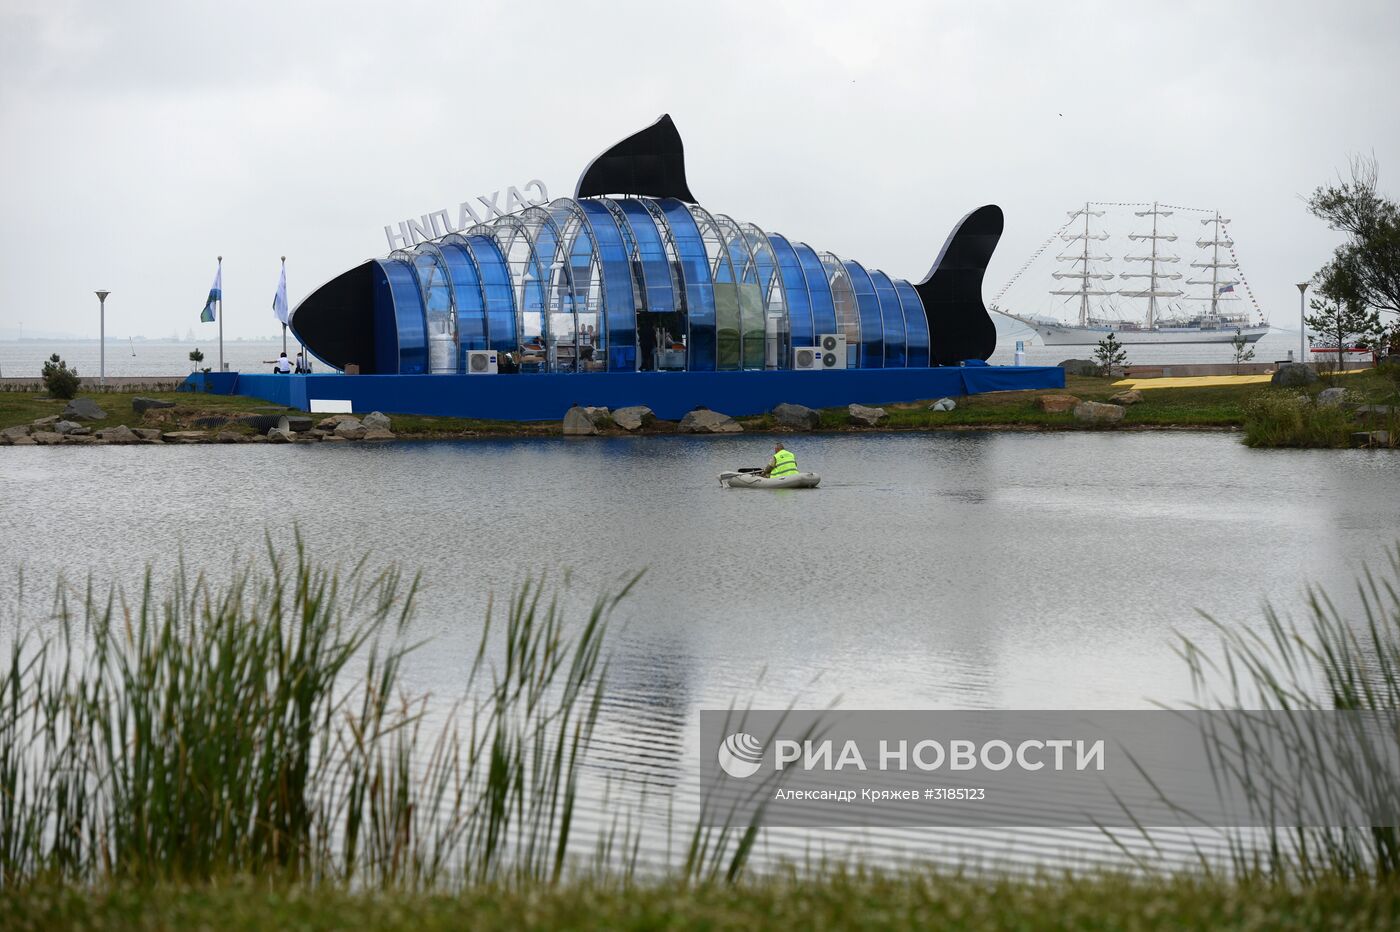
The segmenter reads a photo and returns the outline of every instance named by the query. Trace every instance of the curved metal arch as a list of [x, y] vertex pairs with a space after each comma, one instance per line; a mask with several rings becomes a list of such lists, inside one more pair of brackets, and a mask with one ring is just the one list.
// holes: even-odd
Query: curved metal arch
[[[388, 258], [376, 261], [384, 275], [389, 299], [393, 306], [393, 331], [396, 374], [422, 374], [427, 372], [426, 317], [416, 271], [414, 267], [411, 254], [403, 250], [395, 250]], [[411, 298], [416, 307], [416, 314], [399, 307], [399, 285], [406, 286], [405, 300]], [[376, 368], [380, 368], [376, 355]], [[385, 332], [385, 343], [389, 335]]]
[[[544, 340], [548, 341], [549, 335], [543, 272], [536, 247], [536, 241], [523, 217], [526, 211], [521, 211], [514, 214], [504, 215], [487, 223], [477, 224], [468, 229], [465, 235], [486, 235], [495, 240], [505, 259], [512, 278], [512, 290], [517, 293], [516, 306], [516, 333], [522, 340], [526, 332], [524, 316], [528, 303], [527, 288], [530, 284], [528, 269], [532, 264], [536, 271], [535, 284], [541, 308], [541, 333]], [[523, 240], [528, 251], [524, 262], [526, 267], [517, 278], [511, 256], [517, 242]]]
[[859, 364], [863, 368], [885, 368], [885, 339], [883, 314], [874, 281], [868, 271], [859, 263], [853, 260], [841, 260], [846, 271], [855, 295], [861, 330], [861, 348]]
[[[447, 266], [446, 259], [436, 242], [426, 241], [411, 247], [408, 251], [415, 255], [415, 260], [411, 264], [418, 281], [422, 297], [428, 347], [428, 370], [430, 374], [439, 374], [432, 366], [434, 337], [432, 326], [434, 322], [434, 312], [431, 307], [431, 275], [436, 273], [445, 287], [448, 299], [447, 317], [448, 331], [452, 345], [452, 374], [457, 371], [458, 350], [457, 305], [454, 284]], [[421, 267], [416, 259], [421, 256], [429, 256], [433, 259], [429, 282], [424, 280]]]
[[893, 280], [883, 271], [877, 269], [869, 271], [880, 304], [883, 321], [884, 351], [884, 368], [901, 368], [907, 366], [907, 324], [902, 306], [895, 288]]
[[685, 315], [687, 328], [686, 341], [688, 347], [690, 342], [689, 327], [689, 312], [680, 253], [670, 224], [656, 199], [644, 197], [627, 198], [624, 203], [633, 203], [641, 206], [650, 217], [662, 240], [672, 287], [674, 301], [677, 311]]
[[[786, 286], [779, 268], [776, 253], [766, 233], [754, 223], [744, 222], [738, 225], [753, 256], [762, 291], [766, 314], [771, 318], [776, 318], [776, 350], [775, 368], [784, 369], [789, 367], [791, 343], [791, 333]], [[765, 249], [768, 260], [766, 271], [762, 256]]]
[[[577, 342], [578, 317], [572, 296], [576, 294], [573, 280], [572, 267], [563, 248], [563, 239], [558, 222], [547, 206], [533, 205], [519, 213], [523, 223], [540, 222], [534, 238], [537, 257], [543, 259], [543, 253], [540, 247], [543, 231], [547, 228], [552, 245], [547, 265], [542, 263], [541, 268], [546, 276], [544, 283], [544, 301], [545, 331], [553, 340], [548, 346], [553, 347], [557, 341], [552, 326], [552, 314], [563, 313], [562, 306], [554, 300], [559, 296], [555, 282], [561, 277], [571, 296], [570, 307], [572, 313], [574, 338]], [[550, 359], [549, 367], [558, 370], [557, 357]], [[575, 359], [573, 371], [581, 371]]]
[[611, 214], [620, 231], [629, 256], [629, 268], [633, 281], [634, 299], [635, 310], [640, 311], [647, 305], [647, 284], [636, 236], [630, 221], [615, 199], [604, 197], [591, 198], [594, 203], [601, 203]]
[[[742, 369], [743, 363], [741, 336], [742, 332], [742, 321], [738, 289], [739, 279], [735, 274], [723, 233], [715, 219], [708, 211], [696, 204], [687, 204], [686, 207], [696, 222], [706, 249], [712, 286], [715, 295], [716, 315], [716, 370]], [[729, 281], [734, 287], [733, 297], [735, 321], [734, 326], [736, 357], [732, 366], [726, 366], [723, 362], [724, 339], [721, 324], [721, 286], [726, 283], [720, 280], [720, 273], [726, 267], [728, 271]], [[714, 255], [710, 255], [710, 234], [706, 231], [711, 231], [717, 248]]]
[[[569, 307], [573, 320], [573, 337], [576, 350], [581, 345], [579, 304], [581, 298], [585, 315], [592, 315], [601, 325], [602, 346], [595, 344], [594, 351], [607, 349], [606, 317], [601, 279], [602, 262], [591, 226], [578, 202], [571, 198], [557, 198], [544, 205], [554, 224], [558, 239], [556, 266], [561, 263], [566, 272], [562, 277], [568, 288]], [[580, 234], [586, 237], [589, 251], [588, 282], [586, 291], [580, 296], [580, 287], [573, 274], [573, 258]], [[559, 290], [559, 281], [551, 267], [550, 306], [554, 306], [554, 299]], [[576, 371], [583, 371], [579, 358], [575, 356]]]
[[864, 362], [859, 351], [862, 347], [861, 338], [862, 333], [858, 299], [852, 279], [842, 260], [829, 251], [818, 254], [823, 269], [826, 275], [836, 317], [837, 330], [845, 336], [848, 349], [848, 355], [844, 365], [849, 369], [849, 347], [858, 347], [856, 368], [863, 366]]
[[[718, 229], [725, 235], [726, 248], [730, 255], [732, 265], [736, 256], [735, 242], [738, 246], [737, 259], [743, 263], [743, 271], [736, 271], [736, 277], [739, 287], [740, 318], [740, 351], [741, 369], [765, 369], [766, 357], [767, 308], [762, 286], [759, 278], [756, 258], [738, 223], [727, 215], [715, 214], [714, 219]], [[759, 318], [755, 329], [744, 313], [744, 286], [750, 282], [753, 284], [758, 295], [758, 307], [754, 309]], [[758, 343], [756, 347], [750, 344], [756, 331]]]
[[796, 250], [788, 240], [780, 234], [775, 233], [766, 235], [777, 264], [777, 274], [781, 278], [788, 307], [789, 350], [799, 346], [809, 346], [815, 344], [816, 330], [810, 290], [802, 264]]
[[607, 328], [605, 360], [609, 372], [637, 371], [639, 366], [637, 336], [636, 308], [638, 301], [627, 241], [611, 212], [598, 199], [584, 199], [577, 202], [591, 233], [601, 265], [602, 305]]
[[479, 301], [481, 320], [481, 335], [485, 340], [485, 348], [490, 348], [487, 300], [480, 265], [472, 245], [468, 240], [465, 232], [459, 233], [455, 232], [442, 237], [437, 241], [439, 245], [453, 245], [463, 250], [471, 264], [476, 286], [476, 296]]
[[798, 242], [791, 245], [798, 259], [808, 290], [812, 310], [814, 333], [818, 337], [822, 334], [834, 333], [840, 329], [836, 316], [831, 288], [822, 262], [816, 251], [806, 243]]

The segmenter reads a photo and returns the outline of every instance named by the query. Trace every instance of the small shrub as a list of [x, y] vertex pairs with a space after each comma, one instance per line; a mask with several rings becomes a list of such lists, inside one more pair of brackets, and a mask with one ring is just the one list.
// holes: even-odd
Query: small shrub
[[1111, 331], [1105, 338], [1098, 343], [1094, 354], [1094, 358], [1100, 377], [1107, 377], [1113, 374], [1114, 368], [1121, 368], [1127, 365], [1127, 352], [1125, 347], [1117, 341], [1115, 336]]
[[51, 396], [62, 399], [72, 399], [76, 395], [81, 381], [76, 369], [68, 366], [56, 352], [42, 365], [42, 379], [45, 387]]
[[1318, 407], [1309, 395], [1300, 392], [1268, 390], [1252, 396], [1244, 404], [1244, 442], [1250, 447], [1345, 447], [1354, 428], [1348, 412], [1339, 407]]

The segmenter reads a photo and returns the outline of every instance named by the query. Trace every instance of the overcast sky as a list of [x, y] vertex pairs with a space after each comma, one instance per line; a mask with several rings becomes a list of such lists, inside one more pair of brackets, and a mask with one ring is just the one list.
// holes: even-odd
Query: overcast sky
[[97, 335], [96, 288], [109, 288], [108, 334], [214, 333], [197, 320], [220, 253], [225, 257], [226, 337], [278, 334], [270, 306], [282, 254], [287, 255], [292, 304], [321, 282], [386, 249], [383, 225], [539, 177], [553, 196], [571, 194], [579, 172], [597, 152], [669, 111], [685, 139], [690, 187], [703, 205], [906, 278], [922, 277], [957, 218], [984, 202], [1003, 206], [1008, 225], [985, 284], [988, 299], [1079, 202], [1154, 200], [1221, 209], [1231, 218], [1245, 272], [1275, 323], [1291, 325], [1298, 311], [1295, 283], [1313, 274], [1338, 240], [1306, 212], [1301, 197], [1360, 152], [1378, 157], [1383, 188], [1400, 194], [1400, 53], [1400, 2], [941, 3], [815, 2], [592, 3], [108, 2], [0, 0], [0, 336], [47, 331]]

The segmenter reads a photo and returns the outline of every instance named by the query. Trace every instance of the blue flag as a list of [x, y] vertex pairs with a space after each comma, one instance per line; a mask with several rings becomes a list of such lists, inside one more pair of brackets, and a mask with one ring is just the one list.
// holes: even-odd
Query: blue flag
[[206, 303], [201, 313], [200, 318], [202, 322], [214, 322], [216, 318], [216, 304], [221, 300], [221, 265], [216, 272], [215, 278], [208, 295]]

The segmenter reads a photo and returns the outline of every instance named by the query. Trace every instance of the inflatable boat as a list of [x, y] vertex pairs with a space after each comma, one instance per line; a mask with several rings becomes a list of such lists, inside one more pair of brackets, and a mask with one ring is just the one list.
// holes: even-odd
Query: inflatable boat
[[750, 468], [723, 472], [718, 477], [721, 484], [730, 488], [759, 489], [791, 489], [816, 488], [822, 479], [818, 474], [809, 472], [801, 473], [775, 478], [762, 477], [760, 469]]

